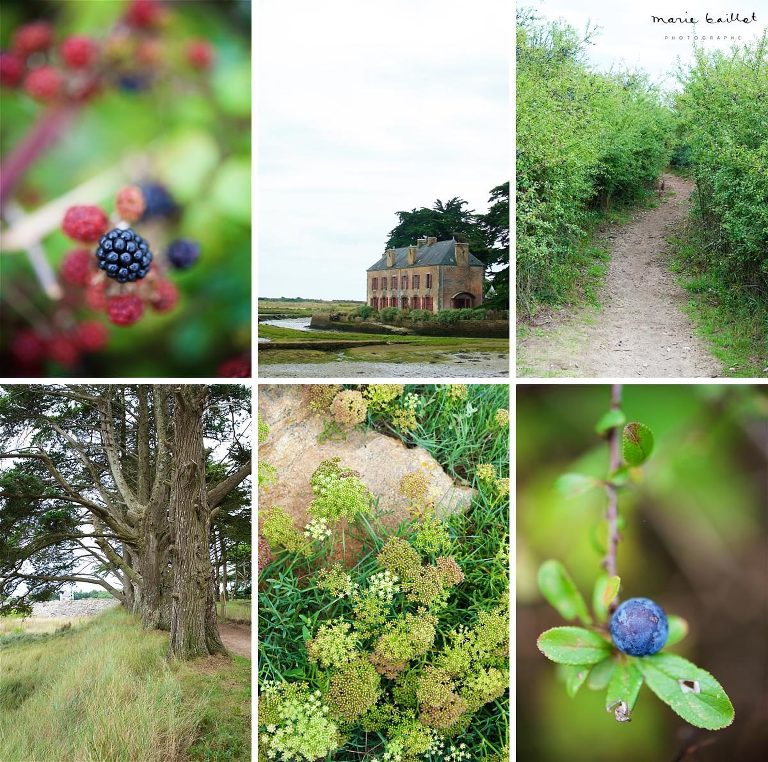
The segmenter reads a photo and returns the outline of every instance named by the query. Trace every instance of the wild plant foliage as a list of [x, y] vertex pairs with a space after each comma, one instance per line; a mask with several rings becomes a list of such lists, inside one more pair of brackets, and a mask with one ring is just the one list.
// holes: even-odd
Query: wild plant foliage
[[516, 51], [517, 59], [517, 217], [517, 305], [523, 315], [531, 315], [541, 304], [558, 304], [572, 296], [583, 265], [577, 246], [595, 212], [637, 199], [655, 180], [669, 160], [673, 122], [672, 112], [664, 103], [660, 91], [643, 75], [635, 73], [597, 73], [587, 65], [584, 54], [592, 33], [581, 36], [571, 27], [561, 22], [540, 23], [532, 13], [524, 11], [518, 15]]
[[679, 75], [684, 88], [676, 103], [683, 137], [689, 148], [689, 159], [697, 188], [694, 212], [704, 245], [697, 248], [694, 267], [709, 276], [708, 281], [721, 298], [751, 303], [756, 306], [768, 297], [768, 34], [755, 43], [733, 48], [731, 53], [696, 51], [695, 66]]

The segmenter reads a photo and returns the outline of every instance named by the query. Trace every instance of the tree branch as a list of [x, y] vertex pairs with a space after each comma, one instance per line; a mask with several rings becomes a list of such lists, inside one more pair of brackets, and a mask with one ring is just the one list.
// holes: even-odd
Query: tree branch
[[252, 467], [250, 461], [228, 477], [208, 491], [208, 505], [211, 510], [220, 504], [230, 492], [234, 489], [245, 479], [251, 474]]
[[[603, 564], [609, 576], [617, 576], [617, 549], [619, 540], [618, 525], [618, 506], [617, 489], [611, 480], [614, 473], [621, 465], [620, 442], [620, 436], [619, 427], [612, 427], [609, 431], [608, 437], [609, 445], [609, 478], [606, 484], [608, 503], [606, 511], [606, 517], [609, 527], [609, 533], [606, 554]], [[622, 388], [620, 384], [613, 384], [611, 388], [611, 410], [620, 410]], [[611, 605], [610, 610], [615, 609], [615, 600]]]

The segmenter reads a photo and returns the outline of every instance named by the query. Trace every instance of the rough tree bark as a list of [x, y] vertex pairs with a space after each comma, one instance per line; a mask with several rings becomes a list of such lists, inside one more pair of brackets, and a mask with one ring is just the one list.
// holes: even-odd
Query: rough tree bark
[[201, 385], [181, 385], [174, 389], [173, 433], [174, 437], [174, 470], [172, 490], [171, 523], [173, 534], [172, 560], [174, 573], [171, 626], [170, 653], [174, 658], [186, 659], [226, 652], [218, 632], [213, 586], [214, 582], [209, 550], [210, 514], [205, 479], [205, 462], [202, 419], [208, 387]]

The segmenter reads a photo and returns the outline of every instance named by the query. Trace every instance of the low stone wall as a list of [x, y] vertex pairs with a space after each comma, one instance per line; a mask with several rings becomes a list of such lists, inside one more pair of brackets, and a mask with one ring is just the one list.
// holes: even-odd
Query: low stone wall
[[331, 329], [341, 331], [381, 334], [388, 334], [468, 337], [477, 338], [509, 338], [510, 320], [460, 320], [450, 324], [433, 321], [413, 321], [402, 318], [397, 326], [368, 321], [332, 319], [328, 314], [314, 313], [309, 326], [314, 329]]
[[85, 598], [79, 600], [38, 602], [32, 603], [32, 617], [37, 618], [51, 618], [93, 616], [118, 605], [118, 601], [114, 599]]

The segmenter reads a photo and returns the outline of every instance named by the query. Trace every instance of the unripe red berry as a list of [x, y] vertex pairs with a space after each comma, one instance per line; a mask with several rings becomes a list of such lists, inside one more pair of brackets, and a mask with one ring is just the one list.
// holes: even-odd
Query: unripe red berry
[[85, 295], [85, 303], [92, 309], [98, 311], [105, 311], [107, 307], [106, 286], [106, 280], [98, 280], [95, 282], [92, 281], [86, 288]]
[[134, 222], [140, 219], [146, 208], [146, 204], [141, 189], [136, 186], [128, 186], [119, 191], [116, 198], [116, 209], [120, 217], [129, 222]]
[[245, 356], [229, 358], [221, 364], [216, 372], [219, 377], [249, 378], [251, 375], [251, 362], [249, 357]]
[[155, 288], [154, 293], [151, 298], [151, 304], [154, 310], [158, 312], [167, 312], [174, 308], [177, 304], [179, 299], [179, 294], [177, 288], [171, 281], [165, 280], [158, 280], [155, 284]]
[[63, 41], [60, 48], [60, 52], [63, 60], [69, 68], [81, 69], [90, 67], [96, 59], [98, 50], [95, 42], [90, 38], [83, 36], [70, 36]]
[[91, 243], [97, 241], [106, 230], [108, 225], [108, 219], [104, 211], [100, 207], [83, 205], [70, 207], [66, 213], [62, 225], [63, 231], [71, 238], [78, 241]]
[[84, 249], [75, 249], [67, 253], [60, 266], [60, 273], [63, 280], [70, 285], [81, 286], [87, 286], [91, 278], [95, 271], [93, 267], [93, 258], [92, 253]]
[[77, 344], [82, 351], [87, 352], [98, 352], [106, 346], [109, 336], [108, 330], [103, 324], [96, 321], [87, 321], [78, 325], [76, 331], [75, 336]]
[[48, 347], [48, 354], [50, 359], [59, 364], [67, 368], [72, 368], [77, 362], [80, 356], [80, 352], [74, 340], [68, 336], [58, 335], [52, 339]]
[[188, 62], [196, 69], [207, 70], [212, 66], [214, 58], [213, 48], [206, 40], [194, 40], [187, 44], [186, 53]]
[[7, 87], [14, 88], [18, 87], [24, 77], [25, 71], [25, 65], [23, 60], [17, 55], [11, 52], [2, 52], [0, 55], [0, 84]]
[[148, 28], [159, 26], [165, 18], [165, 10], [157, 0], [133, 0], [126, 12], [125, 19], [130, 25], [141, 28]]
[[47, 50], [52, 45], [53, 39], [53, 28], [48, 22], [40, 21], [36, 21], [22, 26], [17, 29], [13, 38], [13, 47], [16, 52], [23, 57], [27, 57], [33, 53]]
[[62, 92], [63, 83], [63, 79], [59, 71], [50, 66], [43, 66], [34, 69], [28, 74], [24, 84], [24, 88], [28, 95], [38, 101], [46, 103], [56, 100]]
[[123, 294], [108, 299], [107, 306], [107, 313], [110, 321], [116, 325], [127, 326], [135, 323], [142, 317], [144, 309], [143, 303], [138, 296], [131, 294]]
[[20, 364], [27, 365], [31, 365], [40, 362], [46, 354], [46, 341], [41, 337], [32, 329], [24, 329], [15, 334], [11, 342], [10, 349], [11, 353]]

